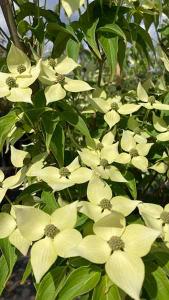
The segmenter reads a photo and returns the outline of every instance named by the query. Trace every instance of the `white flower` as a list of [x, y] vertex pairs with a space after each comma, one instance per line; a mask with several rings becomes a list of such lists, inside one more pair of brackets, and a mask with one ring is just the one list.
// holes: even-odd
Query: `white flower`
[[153, 243], [160, 233], [157, 231], [139, 224], [132, 224], [125, 227], [125, 220], [122, 215], [115, 212], [104, 217], [95, 223], [93, 227], [93, 230], [96, 235], [90, 235], [85, 237], [79, 244], [77, 248], [79, 255], [92, 262], [102, 264], [106, 262], [105, 269], [112, 282], [114, 283], [123, 290], [131, 297], [136, 300], [140, 300], [140, 293], [144, 279], [145, 274], [143, 260], [140, 258], [147, 255], [150, 250]]
[[127, 115], [137, 111], [142, 106], [135, 104], [125, 104], [123, 105], [121, 101], [121, 97], [119, 96], [114, 96], [116, 97], [105, 99], [100, 97], [98, 98], [91, 98], [91, 103], [94, 107], [97, 110], [103, 113], [104, 113], [104, 119], [105, 121], [109, 126], [111, 128], [120, 121], [120, 115]]
[[154, 143], [148, 143], [143, 140], [142, 143], [137, 143], [136, 139], [133, 132], [127, 130], [123, 132], [121, 140], [121, 148], [128, 153], [122, 153], [117, 157], [116, 162], [118, 162], [124, 164], [129, 163], [131, 162], [133, 166], [134, 166], [143, 172], [146, 172], [148, 167], [148, 161], [146, 157], [147, 153], [148, 154], [150, 149], [153, 144]]
[[105, 182], [96, 176], [95, 176], [89, 181], [87, 189], [87, 197], [89, 201], [83, 201], [79, 202], [80, 211], [95, 221], [96, 221], [109, 214], [113, 211], [115, 211], [119, 212], [125, 216], [128, 216], [137, 206], [140, 202], [141, 201], [131, 200], [127, 197], [121, 196], [112, 197], [112, 191], [109, 185]]
[[88, 91], [92, 89], [89, 84], [81, 80], [73, 80], [64, 75], [66, 75], [73, 71], [73, 70], [79, 66], [79, 65], [70, 58], [66, 57], [61, 62], [56, 59], [51, 58], [43, 62], [42, 63], [42, 70], [40, 75], [39, 80], [46, 85], [48, 85], [49, 86], [45, 88], [45, 94], [47, 102], [47, 104], [63, 99], [66, 95], [66, 91], [73, 92], [77, 92]]
[[6, 97], [9, 101], [16, 102], [23, 102], [32, 103], [31, 100], [32, 89], [28, 87], [38, 78], [40, 71], [40, 67], [41, 61], [38, 62], [36, 66], [31, 67], [31, 65], [28, 57], [19, 49], [12, 44], [12, 45], [8, 54], [7, 59], [7, 65], [10, 72], [11, 73], [4, 73], [0, 72], [0, 97]]
[[35, 241], [32, 247], [31, 252], [31, 262], [33, 270], [37, 284], [41, 279], [42, 277], [48, 270], [57, 258], [57, 256], [65, 257], [69, 257], [76, 256], [76, 248], [82, 238], [80, 233], [75, 229], [73, 229], [76, 223], [77, 219], [77, 201], [61, 208], [56, 209], [51, 215], [51, 216], [39, 209], [33, 207], [20, 205], [14, 206], [16, 217], [17, 224], [20, 231], [25, 238], [31, 241]]
[[155, 129], [159, 132], [161, 133], [156, 136], [156, 137], [158, 141], [169, 141], [169, 128], [166, 122], [161, 118], [156, 116], [154, 112], [153, 114], [153, 125]]
[[168, 104], [164, 104], [159, 101], [156, 100], [154, 96], [151, 96], [149, 97], [146, 91], [141, 84], [142, 83], [139, 83], [137, 89], [137, 95], [138, 99], [142, 101], [140, 104], [142, 106], [149, 110], [153, 109], [162, 110], [169, 110], [169, 106]]
[[42, 169], [40, 169], [34, 172], [34, 176], [36, 176], [41, 180], [45, 181], [54, 191], [58, 191], [74, 185], [83, 183], [89, 181], [92, 175], [92, 171], [89, 169], [85, 167], [81, 167], [79, 163], [78, 157], [76, 157], [73, 161], [72, 163], [65, 167], [63, 167], [59, 169], [55, 167], [51, 166], [46, 167]]

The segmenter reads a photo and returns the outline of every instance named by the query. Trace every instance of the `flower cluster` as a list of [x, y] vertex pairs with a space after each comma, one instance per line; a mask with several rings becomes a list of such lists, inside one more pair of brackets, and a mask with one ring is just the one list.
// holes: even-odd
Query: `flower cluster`
[[[32, 97], [33, 91], [32, 85], [36, 82], [43, 88], [46, 101], [46, 110], [55, 112], [57, 105], [53, 107], [53, 102], [63, 101], [70, 97], [71, 93], [88, 92], [87, 96], [90, 103], [90, 112], [95, 118], [99, 115], [105, 121], [103, 126], [94, 138], [91, 137], [93, 143], [87, 139], [85, 143], [81, 144], [79, 139], [78, 149], [74, 155], [68, 158], [68, 164], [62, 165], [50, 159], [50, 151], [46, 149], [40, 153], [29, 151], [30, 145], [24, 146], [20, 150], [15, 144], [15, 140], [10, 142], [10, 148], [11, 162], [15, 170], [15, 174], [6, 178], [2, 170], [0, 172], [0, 203], [9, 190], [17, 188], [21, 190], [26, 188], [33, 184], [45, 184], [53, 194], [57, 195], [74, 187], [77, 191], [81, 184], [87, 193], [79, 193], [76, 201], [70, 201], [71, 199], [56, 203], [55, 210], [50, 214], [46, 212], [38, 201], [27, 205], [17, 202], [12, 203], [10, 212], [0, 212], [0, 238], [7, 238], [23, 255], [27, 255], [29, 248], [32, 268], [37, 284], [59, 257], [66, 258], [78, 256], [82, 257], [93, 263], [105, 265], [105, 271], [113, 283], [135, 300], [139, 300], [145, 275], [144, 264], [142, 258], [148, 254], [156, 239], [161, 239], [169, 249], [169, 204], [164, 207], [150, 203], [145, 203], [135, 195], [129, 195], [127, 188], [129, 184], [128, 174], [132, 172], [138, 172], [141, 178], [152, 172], [169, 175], [168, 151], [164, 151], [162, 157], [152, 158], [150, 153], [161, 142], [169, 142], [169, 131], [167, 121], [159, 116], [159, 111], [169, 111], [169, 105], [156, 100], [154, 96], [148, 96], [148, 92], [139, 82], [137, 91], [125, 96], [115, 95], [109, 95], [101, 89], [96, 89], [92, 92], [93, 88], [85, 81], [73, 78], [73, 71], [80, 65], [68, 57], [61, 59], [50, 58], [45, 60], [39, 59], [33, 66], [26, 54], [12, 45], [7, 57], [7, 65], [9, 73], [0, 72], [0, 97], [5, 97], [16, 104], [18, 102], [26, 102], [33, 105]], [[87, 234], [82, 228], [77, 226], [77, 221], [82, 215], [93, 224]], [[130, 221], [129, 216], [133, 212], [141, 217], [139, 225]], [[124, 192], [113, 190], [113, 182], [124, 187]], [[71, 14], [74, 8], [64, 6], [67, 14]], [[29, 134], [36, 134], [34, 127], [28, 130]], [[150, 121], [153, 126], [153, 133], [149, 131]], [[12, 127], [8, 138], [16, 128]]]

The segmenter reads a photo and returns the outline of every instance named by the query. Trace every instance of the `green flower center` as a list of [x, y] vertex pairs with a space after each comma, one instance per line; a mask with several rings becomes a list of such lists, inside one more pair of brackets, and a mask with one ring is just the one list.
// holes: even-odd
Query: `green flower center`
[[104, 167], [108, 166], [108, 161], [105, 159], [101, 159], [100, 164], [100, 165]]
[[56, 74], [56, 83], [60, 83], [60, 84], [64, 83], [65, 77], [64, 75], [56, 73], [55, 76]]
[[44, 230], [44, 232], [45, 236], [49, 237], [53, 239], [60, 231], [55, 225], [51, 224], [50, 224], [46, 226]]
[[96, 146], [97, 151], [98, 150], [102, 150], [104, 146], [103, 145], [103, 144], [99, 142]]
[[99, 205], [102, 209], [103, 210], [107, 209], [111, 211], [112, 207], [112, 205], [110, 201], [111, 200], [105, 199], [103, 199], [101, 200]]
[[26, 67], [25, 66], [21, 64], [22, 65], [18, 65], [17, 70], [19, 74], [20, 72], [20, 74], [26, 71]]
[[148, 100], [148, 101], [152, 106], [155, 102], [156, 101], [154, 96], [150, 96]]
[[56, 63], [55, 59], [51, 58], [48, 60], [49, 67], [50, 65], [53, 69], [54, 68], [56, 67]]
[[135, 135], [136, 134], [140, 134], [141, 130], [139, 127], [136, 127], [134, 130]]
[[117, 103], [115, 102], [114, 101], [111, 105], [111, 108], [116, 111], [117, 111], [119, 107]]
[[160, 217], [163, 221], [164, 223], [169, 224], [169, 212], [163, 211]]
[[69, 168], [64, 167], [59, 170], [60, 175], [66, 177], [70, 175], [72, 173], [67, 169]]
[[16, 83], [16, 79], [10, 76], [6, 79], [6, 84], [8, 85], [10, 89], [13, 88], [17, 87], [18, 85]]
[[120, 237], [116, 236], [112, 236], [108, 242], [109, 245], [112, 251], [112, 252], [118, 250], [123, 250], [125, 245], [123, 241]]
[[138, 152], [136, 148], [135, 150], [134, 148], [130, 150], [129, 153], [131, 156], [131, 157], [135, 157], [138, 156]]

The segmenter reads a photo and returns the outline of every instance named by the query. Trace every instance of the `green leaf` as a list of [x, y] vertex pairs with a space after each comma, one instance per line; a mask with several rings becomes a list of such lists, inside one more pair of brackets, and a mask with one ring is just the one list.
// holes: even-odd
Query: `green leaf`
[[11, 274], [14, 266], [17, 259], [17, 255], [15, 253], [15, 249], [10, 243], [8, 240], [9, 239], [0, 239], [0, 248], [6, 260], [8, 267], [9, 274]]
[[56, 201], [54, 194], [51, 192], [43, 191], [41, 197], [42, 202], [46, 205], [45, 206], [43, 210], [49, 214], [52, 214], [56, 209], [58, 207]]
[[139, 42], [140, 37], [149, 47], [153, 52], [154, 54], [155, 52], [155, 51], [153, 43], [151, 38], [148, 32], [142, 28], [142, 27], [135, 23], [131, 23], [129, 24], [131, 32], [133, 32], [135, 37], [136, 41]]
[[13, 125], [15, 124], [18, 119], [18, 118], [15, 112], [13, 111], [10, 112], [6, 115], [2, 117], [0, 117], [0, 152], [2, 149], [8, 134], [10, 131]]
[[99, 41], [105, 53], [107, 60], [109, 67], [110, 65], [111, 73], [111, 79], [113, 78], [116, 68], [117, 62], [118, 44], [118, 37], [112, 37], [112, 35], [108, 33], [105, 33], [101, 35], [100, 34]]
[[127, 181], [127, 183], [125, 183], [129, 190], [133, 198], [133, 199], [137, 199], [137, 192], [136, 181], [134, 175], [130, 172], [129, 171], [124, 175], [126, 176], [124, 176]]
[[60, 266], [55, 268], [46, 274], [40, 283], [38, 287], [37, 295], [36, 296], [36, 300], [55, 300], [59, 292], [62, 287], [65, 280], [65, 277], [66, 267], [60, 267]]
[[8, 280], [12, 273], [14, 265], [15, 265], [17, 259], [17, 255], [15, 253], [15, 248], [9, 243], [8, 239], [0, 239], [0, 248], [2, 252], [2, 256], [0, 258], [0, 296]]
[[95, 145], [94, 141], [91, 136], [86, 124], [84, 120], [76, 113], [72, 111], [66, 111], [61, 114], [61, 118], [62, 118], [70, 124], [72, 125], [85, 136], [87, 140], [87, 144], [91, 146], [91, 147], [95, 147]]
[[44, 128], [45, 137], [45, 141], [47, 152], [49, 152], [51, 140], [57, 124], [58, 124], [59, 120], [59, 117], [57, 113], [53, 111], [47, 111], [49, 112], [45, 112], [42, 117], [42, 121]]
[[94, 290], [92, 297], [92, 300], [121, 300], [120, 292], [117, 286], [113, 284], [110, 280], [107, 275], [106, 275], [102, 277], [99, 283]]
[[3, 254], [0, 258], [0, 295], [1, 295], [4, 289], [10, 275], [9, 276], [9, 271], [7, 262]]
[[[59, 16], [54, 12], [50, 10], [44, 9], [39, 7], [34, 3], [29, 2], [25, 1], [22, 2], [26, 2], [28, 3], [23, 3], [20, 7], [20, 11], [19, 9], [16, 18], [18, 22], [24, 19], [25, 17], [30, 16], [34, 16], [38, 18], [41, 16], [45, 18], [48, 22], [54, 22], [58, 21], [59, 23]], [[20, 1], [22, 0], [18, 0]]]
[[31, 264], [30, 259], [27, 264], [24, 272], [21, 280], [20, 284], [24, 284], [27, 279], [30, 275], [32, 271], [32, 269]]
[[100, 32], [100, 31], [102, 32], [106, 32], [113, 33], [121, 37], [125, 40], [126, 40], [126, 37], [124, 33], [120, 27], [116, 24], [107, 24], [103, 26], [98, 28], [97, 31]]
[[66, 50], [67, 56], [71, 58], [75, 61], [77, 62], [79, 54], [80, 47], [80, 43], [79, 43], [72, 39], [69, 39], [66, 46]]
[[31, 27], [29, 23], [25, 20], [22, 20], [18, 23], [17, 30], [22, 37], [25, 35], [30, 28]]
[[164, 300], [169, 299], [169, 280], [166, 275], [164, 270], [162, 268], [151, 261], [150, 262], [146, 261], [146, 274], [145, 278], [144, 287], [147, 293], [151, 300]]
[[167, 275], [168, 277], [169, 275], [169, 253], [167, 253], [160, 251], [160, 248], [159, 251], [152, 254], [153, 258], [155, 259], [159, 266], [161, 266]]
[[60, 25], [55, 22], [51, 23], [48, 23], [47, 28], [47, 32], [51, 34], [49, 35], [54, 35], [55, 37], [57, 32], [58, 34], [58, 31], [64, 33], [68, 34], [69, 35], [73, 38], [78, 42], [78, 39], [75, 34], [73, 28], [69, 25], [63, 25], [65, 24]]
[[97, 57], [101, 60], [101, 57], [96, 40], [96, 31], [97, 25], [99, 21], [99, 19], [94, 20], [90, 19], [91, 20], [86, 21], [86, 19], [81, 19], [81, 27], [83, 31], [85, 36], [85, 40], [86, 40], [88, 44], [94, 52]]
[[50, 148], [55, 158], [58, 162], [58, 163], [61, 168], [64, 164], [64, 155], [65, 141], [65, 137], [63, 127], [58, 124], [56, 127], [52, 137], [51, 142]]
[[95, 269], [90, 267], [81, 267], [77, 269], [71, 272], [71, 273], [68, 277], [63, 288], [62, 289], [59, 294], [58, 300], [72, 300], [78, 296], [85, 294], [92, 290], [97, 284], [99, 281], [101, 273]]

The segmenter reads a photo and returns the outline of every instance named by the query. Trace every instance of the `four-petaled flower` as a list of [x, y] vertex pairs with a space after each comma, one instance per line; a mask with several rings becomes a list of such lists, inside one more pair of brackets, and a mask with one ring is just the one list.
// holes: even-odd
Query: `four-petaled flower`
[[95, 221], [96, 221], [109, 214], [113, 211], [121, 212], [124, 216], [128, 216], [137, 206], [140, 202], [140, 201], [135, 200], [131, 200], [127, 197], [121, 196], [112, 197], [112, 191], [109, 185], [105, 182], [96, 176], [95, 176], [89, 181], [87, 189], [87, 195], [89, 202], [87, 201], [80, 201], [79, 203], [79, 207], [80, 207], [79, 211], [83, 213]]
[[125, 152], [129, 152], [127, 153], [122, 153], [117, 157], [116, 162], [124, 164], [132, 162], [131, 163], [131, 164], [143, 172], [146, 172], [148, 167], [148, 160], [146, 157], [146, 156], [149, 152], [150, 149], [153, 144], [154, 143], [148, 143], [143, 140], [142, 143], [137, 143], [137, 137], [135, 137], [133, 132], [128, 130], [125, 131], [124, 130], [122, 135], [121, 142], [121, 147]]
[[137, 104], [122, 104], [120, 96], [115, 96], [112, 98], [107, 98], [105, 93], [103, 91], [100, 95], [100, 97], [92, 97], [90, 100], [90, 101], [92, 105], [96, 110], [101, 112], [104, 113], [104, 118], [105, 122], [109, 125], [110, 129], [116, 124], [120, 121], [120, 115], [128, 115], [133, 113], [139, 110], [141, 106]]
[[80, 232], [74, 229], [77, 219], [77, 202], [73, 202], [73, 203], [57, 209], [50, 215], [39, 209], [34, 207], [19, 205], [14, 206], [16, 217], [17, 225], [21, 233], [25, 238], [34, 243], [31, 249], [31, 262], [36, 281], [38, 283], [51, 266], [54, 263], [58, 256], [64, 257], [64, 258], [76, 256], [76, 250], [77, 246], [82, 239]]
[[81, 80], [73, 80], [64, 75], [66, 75], [73, 71], [73, 70], [79, 66], [79, 65], [70, 58], [66, 57], [61, 62], [56, 59], [51, 58], [43, 62], [42, 63], [41, 71], [40, 75], [39, 80], [46, 85], [48, 85], [49, 86], [45, 88], [45, 94], [47, 102], [47, 104], [63, 99], [66, 95], [66, 91], [73, 92], [77, 92], [88, 91], [92, 89], [89, 84]]
[[29, 59], [26, 54], [25, 54], [19, 49], [12, 44], [12, 45], [8, 54], [7, 59], [7, 66], [10, 72], [11, 73], [6, 73], [0, 72], [0, 97], [6, 97], [9, 101], [16, 102], [23, 102], [32, 103], [31, 98], [32, 93], [32, 89], [28, 87], [39, 77], [40, 71], [41, 60], [35, 65], [37, 66], [31, 66], [30, 60]]
[[92, 175], [92, 171], [88, 168], [80, 166], [78, 157], [76, 157], [68, 166], [60, 168], [61, 169], [52, 166], [48, 166], [42, 169], [38, 169], [34, 171], [34, 176], [36, 176], [41, 180], [45, 181], [54, 191], [58, 191], [67, 188], [76, 184], [80, 184], [89, 181]]
[[147, 227], [139, 224], [132, 224], [125, 227], [125, 219], [121, 214], [113, 212], [113, 213], [106, 216], [96, 222], [93, 227], [94, 235], [86, 236], [80, 243], [77, 248], [79, 255], [94, 263], [102, 264], [105, 263], [105, 269], [112, 282], [125, 291], [130, 296], [136, 300], [140, 300], [140, 293], [144, 278], [144, 265], [141, 257], [147, 255], [150, 250], [153, 243], [160, 233], [159, 231]]

